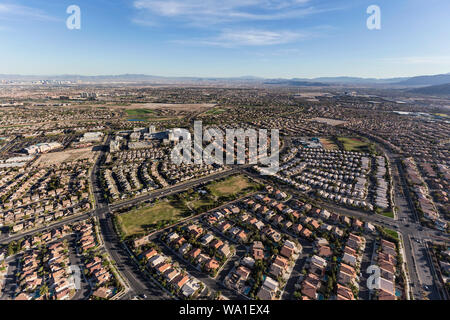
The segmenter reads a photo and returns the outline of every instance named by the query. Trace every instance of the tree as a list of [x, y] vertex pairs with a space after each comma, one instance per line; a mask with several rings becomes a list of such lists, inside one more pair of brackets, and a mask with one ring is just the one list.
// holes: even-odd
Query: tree
[[48, 289], [47, 285], [43, 285], [40, 289], [40, 291], [39, 291], [41, 296], [47, 295], [49, 290]]
[[16, 252], [16, 245], [15, 241], [12, 241], [12, 242], [8, 244], [8, 250], [7, 248], [8, 256], [11, 256], [15, 254]]
[[329, 294], [333, 289], [334, 285], [332, 277], [329, 277], [328, 279], [327, 290]]

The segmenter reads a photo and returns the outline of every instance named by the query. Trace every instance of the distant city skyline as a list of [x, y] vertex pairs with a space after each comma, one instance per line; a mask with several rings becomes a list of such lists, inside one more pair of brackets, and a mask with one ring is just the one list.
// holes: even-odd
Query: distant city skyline
[[[115, 1], [93, 0], [32, 0], [0, 1], [0, 37], [2, 42], [0, 74], [43, 75], [103, 75], [142, 74], [167, 77], [214, 77], [218, 78], [252, 76], [266, 78], [311, 78], [344, 76], [370, 78], [408, 77], [449, 73], [450, 69], [450, 21], [448, 17], [450, 2], [445, 0], [422, 1], [418, 0], [369, 0], [226, 0], [119, 0]], [[71, 4], [81, 8], [81, 30], [70, 30], [65, 26], [69, 14], [65, 11]], [[369, 30], [365, 23], [370, 15], [366, 11], [372, 4], [381, 8], [381, 30]]]

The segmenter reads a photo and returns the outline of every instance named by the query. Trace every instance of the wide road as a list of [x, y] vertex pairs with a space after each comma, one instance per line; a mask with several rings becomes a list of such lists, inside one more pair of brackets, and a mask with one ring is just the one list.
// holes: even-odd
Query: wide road
[[[99, 220], [101, 234], [103, 238], [105, 249], [113, 260], [122, 277], [124, 277], [127, 283], [130, 287], [124, 298], [129, 299], [136, 295], [146, 295], [147, 299], [156, 300], [164, 300], [173, 299], [166, 292], [144, 275], [137, 264], [133, 261], [126, 248], [121, 242], [116, 233], [113, 224], [109, 206], [103, 197], [101, 189], [98, 183], [97, 176], [100, 163], [106, 151], [102, 150], [94, 166], [90, 177], [93, 190], [96, 207], [95, 213]], [[106, 140], [109, 141], [110, 137]]]
[[0, 244], [6, 244], [11, 242], [16, 241], [30, 235], [47, 231], [60, 227], [66, 224], [69, 224], [84, 220], [88, 218], [94, 214], [94, 211], [82, 214], [71, 216], [54, 223], [24, 232], [16, 234], [10, 235], [4, 235], [0, 237]]
[[146, 295], [147, 299], [156, 300], [162, 299], [167, 300], [173, 298], [164, 291], [143, 274], [138, 265], [133, 260], [122, 243], [119, 240], [116, 233], [115, 233], [112, 221], [105, 209], [99, 209], [98, 214], [101, 232], [104, 240], [105, 248], [112, 259], [114, 260], [116, 267], [120, 273], [126, 280], [131, 289], [128, 293], [126, 297], [130, 298], [136, 295]]
[[145, 201], [151, 200], [162, 197], [166, 197], [189, 189], [212, 181], [226, 177], [239, 172], [239, 168], [233, 168], [216, 173], [197, 179], [188, 181], [184, 183], [173, 186], [167, 187], [163, 189], [158, 189], [151, 192], [145, 195], [128, 200], [113, 204], [109, 206], [113, 211], [118, 209], [135, 205]]

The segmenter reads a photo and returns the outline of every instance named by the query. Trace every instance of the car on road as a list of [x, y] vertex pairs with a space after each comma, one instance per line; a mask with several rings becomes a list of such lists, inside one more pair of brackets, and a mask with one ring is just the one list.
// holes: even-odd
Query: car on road
[[147, 295], [143, 294], [139, 295], [139, 297], [143, 299], [147, 299]]

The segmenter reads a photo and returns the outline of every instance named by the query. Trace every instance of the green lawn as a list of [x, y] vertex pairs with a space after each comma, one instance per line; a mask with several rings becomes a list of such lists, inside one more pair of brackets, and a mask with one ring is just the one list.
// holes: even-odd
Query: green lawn
[[182, 117], [180, 116], [169, 116], [159, 115], [155, 110], [147, 109], [127, 109], [125, 111], [127, 115], [127, 120], [132, 120], [153, 121], [161, 122], [166, 121], [171, 121], [178, 120]]
[[202, 207], [211, 205], [215, 202], [212, 199], [208, 198], [201, 198], [197, 199], [189, 201], [185, 201], [185, 205], [193, 210], [195, 210]]
[[178, 207], [169, 201], [161, 201], [152, 206], [148, 206], [125, 213], [118, 216], [118, 220], [126, 237], [145, 232], [145, 229], [158, 228], [158, 223], [162, 223], [168, 221], [175, 222], [183, 218], [183, 209]]
[[149, 118], [149, 117], [153, 116], [154, 112], [153, 110], [147, 109], [127, 109], [125, 111], [128, 116], [129, 119], [140, 119], [144, 120]]
[[398, 240], [399, 238], [397, 231], [391, 229], [385, 228], [383, 228], [383, 231], [388, 235], [393, 238]]
[[211, 115], [220, 114], [224, 112], [226, 112], [226, 110], [221, 108], [215, 108], [208, 110], [206, 113], [206, 114]]
[[389, 210], [385, 211], [383, 211], [382, 215], [387, 217], [394, 218], [394, 214], [393, 211]]
[[387, 209], [383, 210], [380, 208], [376, 208], [375, 210], [376, 214], [382, 215], [387, 217], [394, 218], [394, 212], [391, 210]]
[[345, 151], [358, 152], [370, 152], [371, 147], [370, 143], [366, 142], [359, 138], [349, 137], [339, 137], [338, 139], [343, 145]]
[[122, 230], [125, 237], [128, 237], [139, 234], [143, 234], [150, 231], [159, 229], [170, 224], [175, 223], [192, 214], [204, 212], [221, 205], [225, 203], [224, 199], [217, 198], [231, 196], [240, 194], [246, 189], [253, 186], [257, 186], [257, 184], [252, 182], [246, 177], [242, 175], [229, 177], [222, 181], [209, 183], [206, 188], [210, 191], [210, 194], [202, 196], [192, 191], [183, 192], [179, 196], [172, 198], [174, 200], [161, 200], [153, 205], [147, 206], [124, 213], [117, 216], [118, 222]]
[[242, 175], [235, 176], [229, 177], [222, 181], [212, 183], [207, 186], [208, 190], [210, 191], [213, 196], [220, 197], [233, 195], [238, 193], [245, 189], [257, 185], [252, 182], [246, 177]]

